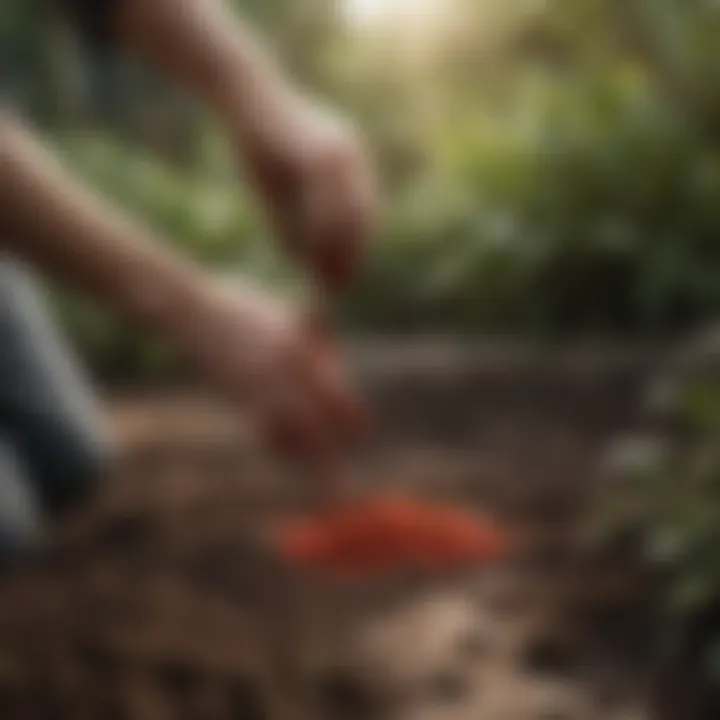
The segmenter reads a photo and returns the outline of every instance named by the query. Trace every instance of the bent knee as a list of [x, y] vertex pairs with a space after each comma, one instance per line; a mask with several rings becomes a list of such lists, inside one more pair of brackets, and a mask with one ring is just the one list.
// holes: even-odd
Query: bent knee
[[31, 444], [36, 448], [42, 448], [28, 463], [35, 488], [45, 511], [53, 515], [74, 509], [88, 500], [94, 495], [112, 465], [113, 453], [109, 440], [97, 430], [84, 430], [76, 426], [49, 423], [46, 427], [36, 428]]
[[40, 534], [40, 513], [34, 490], [26, 467], [12, 443], [2, 439], [0, 443], [0, 568], [6, 567], [25, 555], [37, 545]]

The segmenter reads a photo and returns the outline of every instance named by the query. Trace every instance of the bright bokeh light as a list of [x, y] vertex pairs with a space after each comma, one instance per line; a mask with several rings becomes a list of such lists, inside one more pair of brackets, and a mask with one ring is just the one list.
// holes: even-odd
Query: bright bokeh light
[[400, 22], [426, 19], [441, 13], [445, 4], [444, 0], [343, 0], [345, 7], [346, 16], [351, 24], [360, 27], [375, 26]]

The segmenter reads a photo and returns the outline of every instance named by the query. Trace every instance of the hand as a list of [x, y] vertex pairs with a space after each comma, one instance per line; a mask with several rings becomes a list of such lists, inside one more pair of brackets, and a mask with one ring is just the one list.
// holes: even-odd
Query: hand
[[359, 401], [350, 389], [339, 358], [329, 338], [309, 320], [295, 314], [286, 306], [246, 286], [232, 287], [204, 277], [181, 307], [177, 307], [169, 329], [169, 336], [206, 379], [227, 398], [246, 404], [275, 450], [305, 462], [315, 471], [321, 471], [333, 457], [337, 447], [363, 431], [363, 415]]
[[358, 269], [364, 243], [372, 229], [375, 210], [374, 182], [367, 158], [351, 125], [295, 91], [285, 73], [245, 25], [223, 3], [200, 0], [126, 0], [118, 30], [127, 47], [183, 83], [216, 110], [243, 153], [247, 169], [287, 250], [333, 290], [342, 287]]
[[249, 174], [269, 212], [270, 217], [286, 251], [310, 270], [323, 286], [337, 291], [350, 281], [359, 268], [366, 243], [373, 229], [376, 212], [375, 182], [368, 159], [351, 124], [305, 98], [299, 98], [288, 91], [272, 92], [268, 103], [258, 102], [252, 119], [243, 123], [241, 133]]

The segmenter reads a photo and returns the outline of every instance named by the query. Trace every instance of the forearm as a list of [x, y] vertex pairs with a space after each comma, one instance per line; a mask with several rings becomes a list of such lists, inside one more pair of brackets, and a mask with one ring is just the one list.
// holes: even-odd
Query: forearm
[[250, 136], [256, 127], [267, 121], [267, 113], [276, 108], [279, 100], [289, 94], [290, 87], [274, 60], [239, 18], [219, 0], [123, 0], [116, 26], [119, 43], [151, 65], [164, 71], [217, 111], [224, 121], [233, 125], [235, 130]]
[[87, 293], [104, 305], [132, 321], [141, 323], [152, 329], [164, 330], [176, 308], [192, 290], [198, 273], [192, 264], [181, 259], [157, 242], [148, 229], [133, 223], [74, 179], [51, 154], [13, 119], [0, 113], [0, 248], [39, 267], [44, 273]]

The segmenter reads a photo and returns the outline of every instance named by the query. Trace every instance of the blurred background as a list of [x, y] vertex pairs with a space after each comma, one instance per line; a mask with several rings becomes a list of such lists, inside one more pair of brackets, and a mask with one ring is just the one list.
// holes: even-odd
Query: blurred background
[[[571, 3], [414, 0], [316, 0], [304, 4], [277, 1], [236, 3], [258, 25], [299, 81], [339, 105], [361, 126], [383, 176], [385, 215], [376, 248], [365, 276], [344, 310], [349, 327], [365, 331], [520, 335], [535, 338], [566, 336], [659, 336], [682, 333], [713, 317], [720, 304], [715, 240], [720, 173], [716, 148], [718, 101], [715, 84], [717, 13], [712, 2], [612, 2], [581, 0]], [[15, 97], [80, 173], [203, 261], [273, 279], [283, 274], [247, 191], [236, 180], [238, 170], [221, 131], [207, 113], [147, 71], [116, 58], [95, 56], [76, 44], [60, 18], [46, 17], [35, 3], [3, 3], [3, 73]], [[70, 313], [71, 327], [85, 351], [100, 367], [131, 363], [138, 372], [144, 371], [141, 348], [99, 318], [86, 318]]]
[[[581, 603], [584, 623], [592, 607], [593, 636], [567, 625], [534, 643], [521, 676], [533, 676], [531, 691], [515, 675], [500, 695], [527, 699], [511, 718], [713, 718], [720, 714], [720, 389], [716, 377], [720, 344], [712, 327], [720, 309], [720, 4], [707, 0], [234, 0], [237, 10], [252, 21], [300, 82], [339, 106], [361, 127], [380, 172], [384, 208], [380, 229], [363, 276], [338, 309], [342, 331], [372, 347], [368, 382], [386, 419], [381, 424], [397, 476], [411, 486], [488, 504], [552, 536], [532, 564], [514, 572], [565, 593], [547, 601], [550, 615], [568, 617], [566, 602]], [[61, 18], [38, 1], [0, 3], [2, 85], [77, 173], [208, 266], [245, 273], [283, 290], [298, 280], [278, 256], [220, 125], [182, 92], [123, 58], [100, 55], [81, 44]], [[113, 568], [94, 532], [111, 527], [109, 546], [128, 549], [133, 573], [148, 530], [136, 524], [152, 508], [167, 520], [167, 552], [158, 563], [167, 571], [191, 520], [207, 505], [209, 527], [222, 492], [240, 493], [218, 482], [213, 499], [197, 499], [198, 476], [238, 474], [221, 434], [192, 400], [157, 401], [158, 389], [179, 375], [166, 349], [60, 289], [51, 289], [53, 308], [102, 385], [112, 386], [111, 415], [144, 451], [130, 475], [167, 473], [164, 493], [187, 488], [182, 500], [149, 499], [137, 488], [136, 500], [98, 511], [77, 531]], [[432, 682], [419, 672], [397, 687], [435, 687], [427, 717], [462, 717], [459, 702], [480, 713], [456, 674], [445, 670]], [[382, 717], [359, 680], [333, 675], [324, 688], [337, 717]], [[447, 597], [430, 612], [391, 622], [392, 627], [445, 627], [437, 616], [476, 626], [474, 611]], [[164, 669], [159, 681], [169, 693], [183, 693], [205, 672], [200, 650], [194, 661]], [[179, 417], [192, 418], [207, 431], [179, 430], [182, 440], [156, 442], [154, 433]], [[241, 559], [226, 554], [198, 565], [207, 574], [233, 578]], [[493, 651], [464, 646], [473, 668], [484, 651], [500, 663], [521, 611]], [[609, 686], [617, 709], [575, 696]], [[515, 590], [537, 607], [544, 590]], [[141, 703], [126, 717], [161, 717]], [[226, 717], [208, 706], [192, 717]], [[232, 717], [260, 717], [239, 700], [242, 710]], [[214, 613], [198, 600], [196, 620]], [[507, 717], [487, 706], [482, 718]], [[226, 681], [242, 699], [250, 691]], [[145, 385], [129, 395], [116, 387]], [[429, 650], [428, 668], [441, 661]]]

